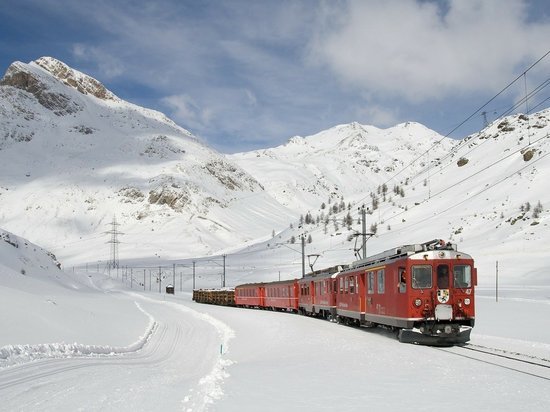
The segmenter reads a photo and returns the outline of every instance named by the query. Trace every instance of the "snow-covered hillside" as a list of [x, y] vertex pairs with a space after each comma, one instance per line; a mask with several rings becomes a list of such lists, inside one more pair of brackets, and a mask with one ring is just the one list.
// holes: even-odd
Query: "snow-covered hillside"
[[[269, 235], [274, 228], [286, 224], [288, 211], [271, 198], [254, 178], [216, 152], [210, 149], [162, 114], [121, 100], [97, 81], [52, 58], [45, 57], [29, 64], [17, 62], [10, 66], [0, 84], [0, 201], [2, 205], [0, 226], [43, 245], [57, 254], [63, 262], [108, 260], [110, 249], [104, 243], [110, 239], [105, 233], [113, 229], [110, 225], [116, 215], [119, 231], [125, 233], [120, 249], [121, 256], [159, 255], [176, 257], [206, 254], [219, 248]], [[251, 213], [263, 216], [252, 232], [245, 229], [250, 226], [246, 215]], [[255, 200], [243, 215], [243, 204], [249, 204], [250, 197]]]
[[356, 123], [344, 125], [340, 125], [312, 136], [291, 138], [287, 144], [275, 148], [235, 154], [228, 157], [257, 178], [266, 189], [282, 203], [296, 210], [303, 210], [317, 209], [323, 202], [338, 201], [343, 197], [351, 201], [359, 200], [398, 173], [402, 173], [404, 178], [418, 172], [430, 162], [447, 154], [455, 143], [418, 123], [406, 123], [384, 130]]
[[275, 198], [302, 211], [304, 225], [295, 225], [265, 244], [297, 238], [304, 233], [313, 239], [307, 253], [321, 255], [326, 266], [342, 262], [345, 255], [351, 261], [356, 241], [348, 236], [361, 231], [359, 206], [369, 207], [367, 231], [375, 234], [369, 242], [369, 254], [382, 251], [398, 245], [416, 243], [422, 239], [443, 238], [457, 242], [461, 248], [475, 255], [482, 272], [481, 281], [488, 281], [494, 277], [496, 262], [500, 261], [505, 275], [511, 280], [546, 284], [550, 266], [548, 245], [550, 241], [550, 193], [547, 189], [547, 181], [550, 174], [550, 109], [529, 115], [514, 115], [497, 121], [479, 133], [460, 141], [444, 138], [418, 124], [402, 124], [386, 130], [355, 124], [338, 126], [314, 136], [292, 138], [286, 145], [271, 149], [238, 154], [229, 157], [258, 179]]
[[546, 188], [550, 165], [550, 110], [500, 119], [481, 132], [459, 141], [444, 137], [412, 121], [385, 130], [356, 123], [340, 125], [312, 136], [292, 138], [281, 147], [224, 156], [212, 150], [161, 114], [121, 100], [100, 83], [52, 58], [43, 58], [29, 64], [13, 63], [0, 83], [0, 200], [2, 207], [0, 226], [53, 251], [64, 265], [104, 262], [110, 258], [110, 244], [115, 227], [111, 223], [116, 215], [120, 259], [127, 264], [153, 256], [159, 264], [170, 265], [176, 259], [193, 259], [206, 254], [242, 252], [229, 257], [234, 282], [270, 278], [278, 268], [261, 268], [264, 260], [275, 253], [287, 277], [298, 275], [302, 268], [291, 251], [281, 255], [281, 244], [290, 245], [303, 235], [308, 239], [307, 254], [320, 254], [317, 267], [354, 260], [355, 234], [362, 231], [359, 207], [368, 207], [367, 232], [375, 234], [368, 242], [369, 255], [399, 245], [443, 238], [459, 243], [459, 248], [475, 256], [480, 268], [482, 282], [494, 273], [497, 260], [510, 280], [545, 283], [549, 267], [548, 258], [550, 195]]

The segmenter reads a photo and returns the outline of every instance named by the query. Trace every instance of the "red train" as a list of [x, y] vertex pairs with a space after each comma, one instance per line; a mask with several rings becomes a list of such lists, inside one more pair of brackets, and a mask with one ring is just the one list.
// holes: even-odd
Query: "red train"
[[337, 321], [345, 324], [370, 327], [382, 325], [399, 331], [398, 335], [400, 342], [440, 345], [463, 343], [468, 341], [475, 321], [474, 287], [477, 283], [477, 271], [471, 256], [457, 251], [456, 245], [439, 240], [398, 247], [353, 263], [348, 266], [338, 266], [311, 273], [300, 279], [266, 283], [245, 284], [235, 287], [234, 304], [241, 307], [251, 307], [290, 311]]

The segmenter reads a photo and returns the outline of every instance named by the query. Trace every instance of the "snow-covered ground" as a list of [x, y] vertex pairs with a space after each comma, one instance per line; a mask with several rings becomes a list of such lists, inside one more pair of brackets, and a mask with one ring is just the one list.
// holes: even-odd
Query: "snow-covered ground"
[[[388, 330], [351, 328], [321, 320], [284, 313], [203, 305], [192, 302], [188, 283], [174, 296], [134, 287], [101, 273], [79, 270], [60, 281], [27, 278], [27, 293], [13, 283], [2, 291], [2, 313], [0, 343], [0, 410], [47, 411], [97, 410], [234, 411], [312, 411], [403, 410], [462, 410], [545, 411], [550, 401], [550, 333], [547, 320], [550, 315], [550, 287], [509, 287], [500, 289], [497, 303], [494, 288], [479, 288], [477, 295], [477, 322], [470, 342], [506, 356], [529, 355], [523, 359], [547, 365], [542, 367], [493, 356], [472, 359], [478, 355], [462, 349], [434, 348], [399, 343]], [[41, 329], [35, 328], [43, 322], [49, 322]], [[12, 301], [4, 299], [14, 293]], [[39, 322], [28, 317], [40, 317]]]

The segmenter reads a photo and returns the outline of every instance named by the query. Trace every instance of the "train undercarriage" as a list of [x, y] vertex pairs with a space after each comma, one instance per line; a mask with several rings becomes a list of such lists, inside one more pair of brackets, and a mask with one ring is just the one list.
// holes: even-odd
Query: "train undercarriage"
[[458, 344], [464, 344], [470, 340], [470, 334], [473, 326], [463, 325], [456, 323], [436, 323], [422, 323], [411, 329], [404, 328], [399, 330], [398, 335], [399, 342], [433, 346], [450, 346]]

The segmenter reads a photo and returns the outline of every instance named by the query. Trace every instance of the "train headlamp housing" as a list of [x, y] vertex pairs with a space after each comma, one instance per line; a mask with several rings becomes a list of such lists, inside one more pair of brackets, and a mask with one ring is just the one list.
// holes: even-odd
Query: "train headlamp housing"
[[420, 298], [416, 298], [414, 301], [414, 305], [417, 307], [420, 307], [422, 304], [422, 300]]
[[464, 300], [464, 304], [466, 305], [470, 305], [471, 301], [470, 298], [465, 298]]

